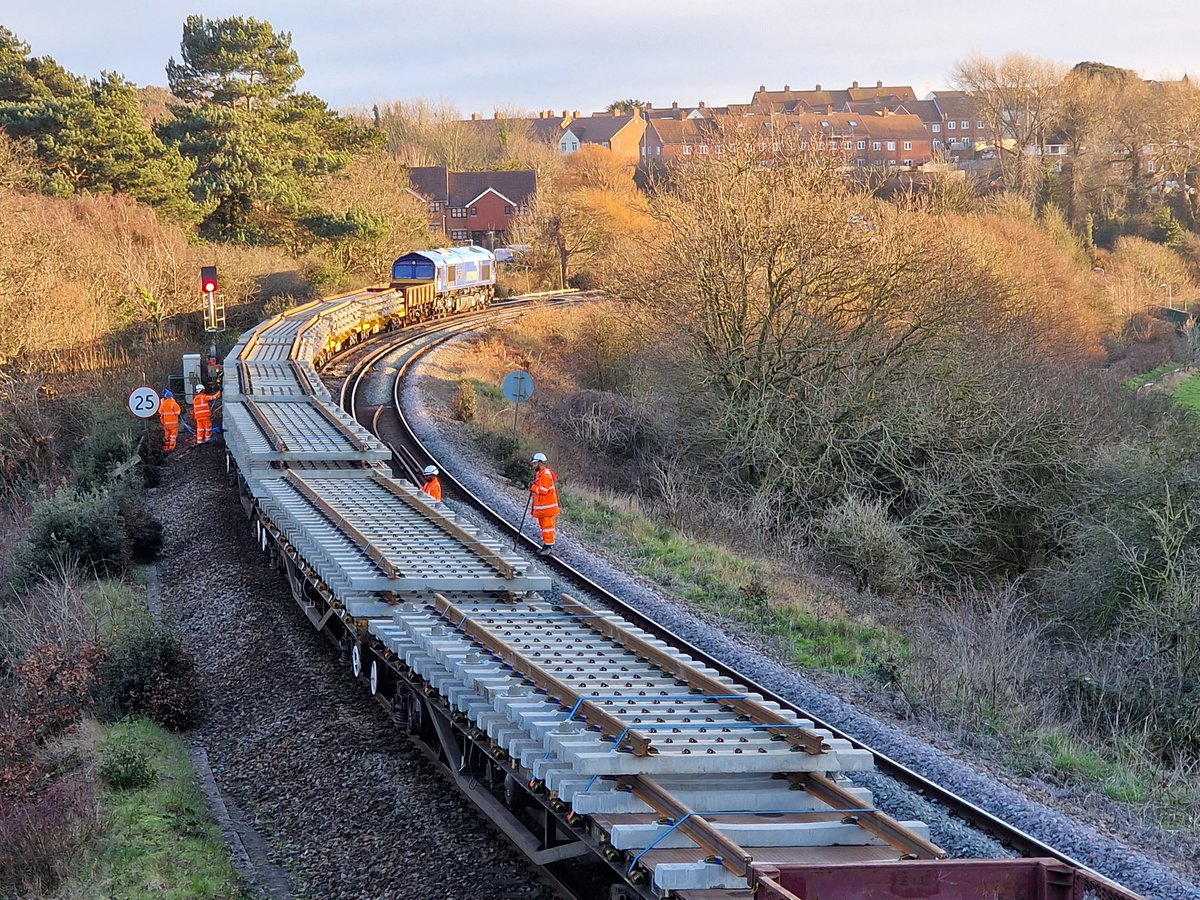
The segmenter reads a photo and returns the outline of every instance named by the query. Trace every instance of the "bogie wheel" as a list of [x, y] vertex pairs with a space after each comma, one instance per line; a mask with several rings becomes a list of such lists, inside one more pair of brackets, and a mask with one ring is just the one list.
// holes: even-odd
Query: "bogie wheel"
[[350, 659], [352, 675], [357, 680], [363, 675], [363, 652], [360, 644], [356, 642], [352, 646], [350, 652]]
[[382, 678], [378, 659], [373, 659], [370, 664], [369, 673], [371, 695], [378, 695], [381, 686]]
[[407, 730], [410, 735], [419, 735], [423, 733], [425, 725], [425, 714], [423, 701], [415, 695], [409, 698], [407, 722]]

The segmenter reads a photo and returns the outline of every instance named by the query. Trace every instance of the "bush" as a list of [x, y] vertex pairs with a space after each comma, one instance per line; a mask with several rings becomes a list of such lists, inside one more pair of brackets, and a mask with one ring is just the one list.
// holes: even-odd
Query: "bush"
[[605, 455], [618, 462], [639, 458], [658, 446], [654, 415], [647, 410], [638, 407], [634, 402], [619, 394], [607, 391], [585, 390], [570, 395], [558, 406], [557, 419], [576, 441], [593, 452]]
[[52, 892], [54, 885], [72, 870], [79, 852], [101, 828], [101, 811], [93, 784], [84, 775], [71, 775], [53, 783], [39, 796], [0, 805], [0, 894], [23, 894], [31, 896], [44, 896]]
[[114, 719], [129, 715], [144, 715], [168, 729], [185, 730], [198, 724], [204, 710], [195, 658], [184, 646], [173, 630], [157, 620], [149, 620], [115, 636], [100, 663], [100, 698], [102, 709]]
[[115, 790], [129, 790], [147, 787], [157, 781], [158, 774], [151, 761], [148, 753], [134, 740], [127, 739], [114, 743], [104, 749], [101, 764], [98, 771], [102, 779]]
[[911, 581], [917, 574], [916, 554], [896, 523], [891, 520], [881, 502], [850, 495], [837, 505], [829, 509], [820, 524], [824, 549], [855, 573], [861, 585], [881, 593], [895, 592]]
[[74, 451], [72, 458], [72, 467], [75, 473], [77, 485], [84, 490], [100, 488], [106, 484], [115, 468], [130, 458], [140, 443], [141, 430], [145, 427], [134, 422], [124, 408], [111, 404], [98, 407], [93, 411], [87, 434]]
[[458, 387], [452, 401], [452, 408], [457, 419], [466, 422], [474, 422], [478, 409], [478, 395], [474, 386], [468, 381], [464, 379], [459, 381]]
[[128, 494], [120, 501], [120, 511], [127, 553], [132, 561], [138, 563], [149, 563], [158, 557], [162, 549], [164, 541], [164, 526], [150, 511], [141, 498]]
[[81, 565], [103, 575], [114, 574], [122, 569], [125, 555], [125, 536], [117, 502], [105, 491], [72, 491], [63, 489], [36, 505], [28, 529], [25, 546], [19, 558], [20, 565], [27, 576], [42, 574], [53, 575], [67, 565]]

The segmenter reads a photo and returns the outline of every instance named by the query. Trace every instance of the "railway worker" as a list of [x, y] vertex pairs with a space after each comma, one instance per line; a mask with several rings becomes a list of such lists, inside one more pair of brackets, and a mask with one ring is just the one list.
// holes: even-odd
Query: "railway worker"
[[530, 458], [536, 472], [534, 480], [530, 487], [532, 498], [532, 515], [538, 522], [541, 528], [543, 544], [539, 551], [539, 555], [548, 555], [554, 546], [556, 538], [556, 519], [560, 512], [556, 487], [557, 475], [547, 464], [547, 458], [544, 453], [538, 452]]
[[442, 499], [442, 488], [438, 477], [439, 471], [436, 466], [430, 465], [424, 468], [423, 473], [426, 477], [426, 481], [422, 486], [421, 490], [428, 495], [434, 500], [440, 502]]
[[211, 395], [207, 394], [203, 384], [197, 384], [193, 402], [192, 411], [196, 426], [196, 441], [198, 445], [208, 443], [211, 437], [213, 407], [212, 403], [221, 397], [220, 390]]
[[163, 452], [170, 452], [176, 449], [176, 445], [182, 411], [180, 404], [174, 398], [172, 390], [166, 389], [163, 393], [159, 409], [160, 422], [163, 430]]

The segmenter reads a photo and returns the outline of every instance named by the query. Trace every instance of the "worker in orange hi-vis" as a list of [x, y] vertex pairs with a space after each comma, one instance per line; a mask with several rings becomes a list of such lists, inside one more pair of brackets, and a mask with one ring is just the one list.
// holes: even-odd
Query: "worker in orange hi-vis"
[[196, 441], [197, 445], [208, 443], [211, 437], [212, 421], [212, 402], [222, 397], [220, 391], [210, 395], [205, 392], [205, 385], [197, 384], [195, 390], [192, 411], [196, 426]]
[[547, 464], [547, 458], [543, 452], [532, 455], [531, 462], [535, 467], [536, 474], [530, 489], [532, 496], [532, 515], [539, 523], [541, 529], [543, 544], [539, 551], [540, 556], [550, 554], [556, 539], [556, 519], [560, 512], [556, 487], [557, 475]]
[[172, 390], [166, 389], [163, 393], [158, 413], [163, 431], [163, 451], [168, 452], [175, 450], [182, 411], [180, 404], [174, 399]]
[[423, 473], [426, 477], [426, 481], [422, 486], [421, 490], [434, 500], [440, 502], [442, 499], [442, 488], [438, 477], [439, 471], [436, 466], [430, 465], [424, 468]]

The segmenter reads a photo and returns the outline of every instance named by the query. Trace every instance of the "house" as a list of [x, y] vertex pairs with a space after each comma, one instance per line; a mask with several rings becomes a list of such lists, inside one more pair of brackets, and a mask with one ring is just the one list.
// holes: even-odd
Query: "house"
[[576, 152], [585, 144], [595, 144], [610, 150], [616, 155], [635, 163], [641, 152], [641, 146], [646, 127], [646, 121], [638, 109], [631, 115], [614, 115], [608, 114], [585, 117], [573, 117], [566, 125], [555, 143], [560, 153]]
[[673, 160], [723, 155], [732, 140], [758, 145], [762, 152], [778, 151], [786, 136], [791, 140], [798, 139], [813, 149], [839, 154], [845, 159], [845, 166], [863, 168], [919, 167], [933, 159], [932, 141], [919, 116], [882, 109], [876, 113], [834, 112], [732, 116], [715, 119], [652, 119], [648, 121], [643, 150], [643, 162], [669, 162]]
[[843, 110], [848, 103], [873, 100], [890, 99], [897, 104], [917, 99], [912, 88], [908, 86], [886, 86], [879, 80], [874, 87], [862, 88], [856, 80], [849, 88], [842, 90], [824, 90], [821, 84], [814, 85], [816, 89], [792, 91], [790, 85], [784, 85], [783, 91], [769, 91], [762, 84], [752, 97], [750, 105], [756, 113], [798, 113]]
[[517, 214], [527, 212], [536, 195], [537, 177], [534, 170], [467, 172], [450, 172], [444, 167], [415, 167], [410, 169], [411, 193], [426, 204], [431, 231], [444, 233], [456, 244], [475, 243], [490, 249], [507, 241], [507, 232]]
[[948, 156], [969, 158], [994, 144], [995, 136], [984, 119], [977, 102], [964, 90], [933, 91], [925, 99], [936, 103], [942, 114], [941, 129], [936, 131], [931, 128], [931, 134], [937, 139], [942, 140]]

